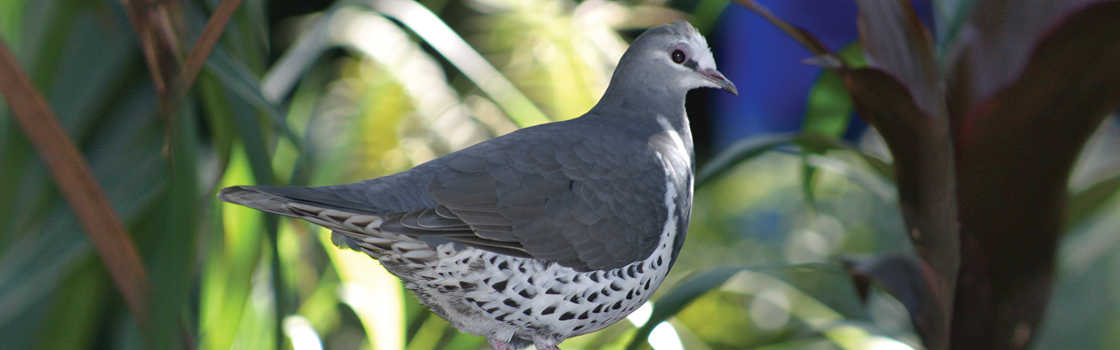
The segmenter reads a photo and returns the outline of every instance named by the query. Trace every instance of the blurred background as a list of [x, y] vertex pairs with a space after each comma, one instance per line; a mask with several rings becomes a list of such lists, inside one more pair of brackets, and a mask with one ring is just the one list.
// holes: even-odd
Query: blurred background
[[[874, 286], [865, 290], [848, 275], [843, 263], [874, 256], [913, 253], [899, 210], [888, 154], [880, 137], [858, 119], [840, 79], [802, 61], [813, 55], [761, 17], [725, 0], [438, 0], [242, 1], [192, 87], [177, 103], [164, 104], [167, 88], [154, 84], [145, 42], [165, 43], [181, 62], [222, 0], [0, 0], [0, 34], [80, 149], [131, 236], [152, 284], [149, 322], [137, 322], [34, 147], [0, 100], [0, 347], [7, 349], [369, 349], [388, 350], [487, 349], [484, 338], [459, 333], [425, 308], [372, 258], [331, 246], [328, 233], [318, 227], [219, 202], [214, 195], [220, 187], [251, 184], [322, 185], [349, 182], [390, 174], [520, 127], [579, 116], [596, 103], [627, 43], [647, 28], [685, 18], [706, 35], [720, 70], [739, 86], [739, 97], [716, 90], [693, 91], [687, 102], [701, 169], [688, 239], [669, 278], [648, 306], [610, 328], [564, 342], [563, 349], [922, 349], [902, 302]], [[1120, 347], [1120, 213], [1116, 200], [1120, 129], [1110, 117], [1091, 139], [1070, 180], [1071, 210], [1058, 256], [1058, 278], [1035, 347], [1041, 349], [1111, 349]], [[807, 29], [844, 57], [859, 63], [855, 4], [849, 1], [759, 0], [781, 18]], [[945, 52], [971, 0], [932, 2], [921, 0], [913, 4]], [[156, 19], [142, 36], [128, 7], [143, 3]]]

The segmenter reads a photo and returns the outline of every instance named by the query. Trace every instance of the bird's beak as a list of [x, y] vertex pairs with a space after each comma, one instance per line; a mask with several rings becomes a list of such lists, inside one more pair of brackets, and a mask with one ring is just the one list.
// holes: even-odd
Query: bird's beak
[[703, 68], [695, 70], [702, 75], [708, 80], [715, 84], [720, 88], [735, 95], [739, 95], [736, 86], [723, 75], [723, 74], [716, 70], [711, 68]]

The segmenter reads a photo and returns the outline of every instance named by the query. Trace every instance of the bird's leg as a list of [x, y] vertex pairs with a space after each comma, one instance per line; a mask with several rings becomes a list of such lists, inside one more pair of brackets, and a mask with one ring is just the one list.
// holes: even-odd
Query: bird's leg
[[534, 341], [534, 345], [537, 350], [560, 350], [557, 344], [550, 342]]
[[515, 350], [507, 343], [503, 342], [493, 339], [488, 339], [488, 341], [492, 349], [493, 350]]

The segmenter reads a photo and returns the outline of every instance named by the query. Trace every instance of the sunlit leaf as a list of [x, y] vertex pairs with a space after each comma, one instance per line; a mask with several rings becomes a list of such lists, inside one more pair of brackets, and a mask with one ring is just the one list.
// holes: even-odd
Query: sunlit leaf
[[374, 10], [399, 20], [439, 52], [492, 98], [518, 125], [524, 127], [546, 122], [550, 120], [539, 108], [498, 71], [443, 22], [429, 10], [417, 2], [405, 0], [380, 0], [366, 3]]
[[400, 280], [381, 267], [379, 263], [363, 253], [348, 250], [336, 249], [330, 242], [329, 234], [322, 230], [315, 230], [339, 272], [342, 283], [342, 300], [351, 306], [359, 317], [374, 349], [399, 350], [405, 349], [404, 339], [403, 292]]

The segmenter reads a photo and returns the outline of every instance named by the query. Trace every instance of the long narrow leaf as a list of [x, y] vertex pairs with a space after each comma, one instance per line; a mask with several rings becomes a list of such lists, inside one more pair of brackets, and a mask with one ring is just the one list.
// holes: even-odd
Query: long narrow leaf
[[57, 118], [29, 79], [22, 71], [18, 62], [8, 49], [6, 44], [0, 39], [0, 91], [5, 95], [17, 121], [42, 155], [64, 195], [73, 208], [127, 303], [131, 311], [142, 324], [149, 316], [147, 296], [150, 289], [150, 283], [140, 258], [121, 221], [114, 212], [103, 191], [69, 137], [57, 122]]
[[883, 160], [859, 151], [838, 141], [816, 134], [776, 134], [745, 139], [737, 142], [718, 154], [700, 168], [697, 173], [696, 187], [701, 187], [722, 176], [739, 164], [785, 144], [794, 144], [799, 146], [803, 149], [812, 149], [821, 152], [832, 150], [851, 151], [858, 155], [880, 176], [888, 180], [894, 179], [892, 166]]
[[476, 51], [433, 13], [418, 2], [407, 0], [379, 0], [366, 2], [370, 8], [400, 21], [423, 39], [467, 76], [473, 82], [488, 95], [521, 127], [525, 127], [551, 121], [548, 117], [527, 97]]

